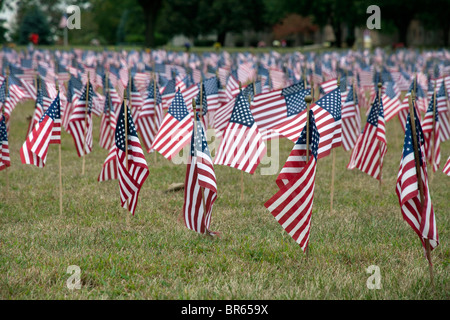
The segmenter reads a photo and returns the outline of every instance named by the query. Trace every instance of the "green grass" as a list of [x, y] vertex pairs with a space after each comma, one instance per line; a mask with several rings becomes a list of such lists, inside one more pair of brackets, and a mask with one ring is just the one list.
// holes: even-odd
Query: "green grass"
[[[334, 210], [330, 213], [331, 156], [320, 160], [317, 169], [309, 254], [308, 258], [263, 205], [278, 190], [275, 181], [276, 175], [262, 176], [259, 168], [254, 175], [244, 174], [244, 200], [240, 201], [240, 171], [223, 166], [215, 166], [218, 185], [218, 198], [213, 209], [211, 230], [221, 232], [221, 237], [212, 239], [187, 229], [179, 218], [183, 203], [183, 191], [165, 193], [166, 188], [173, 182], [184, 182], [186, 165], [175, 165], [158, 155], [156, 161], [153, 154], [146, 154], [150, 174], [141, 191], [135, 216], [131, 217], [120, 205], [118, 181], [98, 183], [97, 179], [107, 152], [98, 146], [99, 118], [94, 117], [94, 151], [86, 157], [86, 174], [81, 176], [82, 160], [77, 157], [71, 136], [63, 132], [62, 142], [63, 184], [64, 191], [63, 214], [59, 213], [58, 147], [51, 144], [45, 168], [41, 169], [21, 164], [19, 151], [24, 140], [28, 124], [26, 117], [32, 114], [32, 102], [18, 106], [13, 112], [9, 138], [12, 166], [0, 174], [0, 299], [298, 299], [449, 299], [450, 252], [448, 243], [450, 222], [449, 178], [441, 172], [431, 174], [430, 188], [441, 243], [432, 253], [435, 287], [431, 288], [428, 266], [418, 237], [402, 218], [395, 190], [395, 184], [402, 147], [402, 132], [396, 119], [387, 124], [388, 151], [385, 160], [381, 190], [376, 180], [359, 171], [346, 169], [350, 155], [341, 148], [336, 151]], [[70, 291], [65, 284], [71, 275], [65, 272], [70, 264], [81, 267], [82, 289]], [[369, 290], [366, 285], [369, 275], [365, 270], [371, 265], [380, 266], [381, 290]], [[280, 170], [292, 147], [292, 143], [283, 138], [280, 142]], [[441, 144], [443, 164], [450, 153], [449, 141]], [[6, 177], [10, 182], [6, 195]]]

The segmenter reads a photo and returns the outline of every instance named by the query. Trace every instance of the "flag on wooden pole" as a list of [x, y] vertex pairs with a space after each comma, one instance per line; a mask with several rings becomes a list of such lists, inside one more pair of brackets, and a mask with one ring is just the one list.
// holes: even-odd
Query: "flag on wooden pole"
[[377, 93], [376, 97], [368, 117], [366, 125], [362, 133], [359, 137], [352, 152], [351, 158], [347, 168], [352, 169], [357, 168], [378, 180], [381, 180], [382, 176], [382, 168], [383, 160], [387, 150], [386, 136], [385, 131], [385, 125], [382, 101]]
[[253, 174], [266, 152], [266, 147], [262, 139], [262, 136], [258, 129], [257, 125], [251, 113], [248, 100], [242, 92], [237, 96], [235, 105], [229, 122], [225, 130], [224, 137], [219, 147], [213, 164], [225, 165]]
[[218, 234], [209, 230], [213, 205], [217, 197], [217, 187], [215, 174], [211, 157], [200, 119], [197, 116], [191, 138], [190, 160], [187, 165], [183, 211], [184, 221], [187, 228], [202, 234], [215, 235]]
[[[127, 107], [125, 111], [124, 102], [120, 111], [115, 134], [115, 148], [118, 171], [118, 177], [120, 190], [121, 206], [129, 210], [134, 216], [140, 190], [142, 186], [149, 174], [148, 168], [131, 115], [130, 111]], [[127, 122], [124, 121], [127, 117]], [[128, 114], [125, 116], [125, 112]]]
[[[408, 114], [406, 121], [403, 151], [398, 174], [396, 186], [396, 193], [398, 197], [402, 215], [404, 219], [418, 235], [421, 241], [429, 263], [431, 264], [429, 252], [438, 246], [439, 242], [438, 234], [433, 207], [428, 186], [428, 180], [425, 155], [424, 150], [424, 141], [423, 132], [414, 106], [410, 108], [414, 110]], [[430, 248], [428, 251], [426, 242], [428, 242]], [[412, 114], [415, 119], [410, 119]]]
[[441, 156], [440, 149], [440, 145], [441, 139], [440, 134], [441, 132], [440, 127], [439, 114], [436, 102], [436, 93], [435, 91], [432, 97], [428, 108], [423, 120], [422, 124], [422, 128], [424, 135], [424, 146], [425, 154], [427, 159], [431, 164], [433, 172], [435, 172], [439, 169]]
[[191, 118], [181, 92], [178, 90], [174, 97], [167, 113], [160, 127], [153, 143], [153, 149], [161, 153], [166, 158], [169, 160], [183, 148], [188, 143], [191, 136], [192, 128], [193, 126]]
[[45, 167], [49, 144], [61, 144], [61, 128], [60, 105], [59, 92], [58, 95], [33, 129], [20, 149], [20, 155], [22, 163], [34, 165], [38, 167]]
[[8, 137], [6, 125], [5, 116], [3, 113], [0, 119], [0, 171], [5, 169], [10, 166], [11, 162], [10, 161], [10, 155], [9, 150]]
[[[304, 253], [308, 248], [311, 221], [311, 217], [314, 194], [316, 166], [318, 155], [318, 149], [320, 137], [315, 121], [314, 112], [311, 110], [309, 114], [309, 144], [307, 140], [307, 129], [305, 125], [298, 139], [277, 180], [280, 190], [265, 203], [265, 205], [278, 222], [300, 246]], [[307, 160], [307, 152], [311, 155], [309, 160]]]

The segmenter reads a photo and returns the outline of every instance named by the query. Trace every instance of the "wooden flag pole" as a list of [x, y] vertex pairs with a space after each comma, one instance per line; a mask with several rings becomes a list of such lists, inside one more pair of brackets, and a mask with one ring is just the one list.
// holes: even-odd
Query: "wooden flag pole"
[[[61, 147], [62, 141], [60, 141], [58, 148], [59, 148], [59, 181], [60, 189], [59, 187], [60, 199], [60, 215], [62, 215], [63, 209], [63, 197], [62, 178], [62, 164]], [[58, 81], [56, 81], [56, 85], [57, 95], [58, 97], [60, 92]], [[61, 140], [61, 136], [60, 139]]]
[[[382, 182], [382, 162], [381, 145], [381, 141], [378, 141], [379, 155], [379, 163], [380, 173], [379, 186], [379, 190], [381, 194]], [[379, 104], [381, 103], [381, 99], [382, 99], [381, 93], [382, 83], [380, 82], [376, 85], [378, 86], [378, 90]]]
[[[335, 171], [336, 151], [336, 148], [333, 148], [332, 151], [332, 170], [331, 174], [332, 174], [331, 180], [330, 193], [330, 213], [333, 213], [333, 207], [334, 193], [334, 189]], [[337, 87], [340, 87], [340, 77], [338, 77], [337, 82]]]
[[[195, 132], [197, 132], [196, 105], [195, 99], [193, 97], [192, 102], [193, 109], [194, 115], [194, 127]], [[200, 187], [202, 196], [202, 200], [203, 210], [206, 211], [205, 197], [204, 194], [204, 187]], [[202, 115], [203, 109], [201, 104], [199, 114], [200, 118], [199, 119], [201, 124], [202, 119]], [[195, 136], [194, 137], [194, 145], [196, 145]], [[202, 101], [201, 98], [201, 94], [200, 97], [200, 101]]]
[[[126, 169], [128, 173], [129, 168], [128, 167], [128, 135], [127, 137], [128, 131], [128, 113], [127, 100], [128, 98], [127, 93], [127, 89], [124, 89], [124, 113], [125, 131], [124, 135], [125, 141], [125, 159]], [[127, 226], [129, 223], [129, 216], [127, 213], [126, 217], [127, 221]], [[129, 209], [129, 199], [127, 199], [127, 209]]]
[[[418, 144], [416, 132], [415, 120], [414, 111], [415, 95], [415, 91], [413, 91], [409, 99], [409, 107], [411, 128], [413, 144], [415, 160], [416, 172], [419, 190], [420, 202], [420, 208], [422, 212], [424, 200], [424, 193], [421, 172]], [[429, 264], [429, 270], [431, 283], [434, 288], [434, 282], [433, 269], [431, 259], [431, 251], [430, 246], [429, 239], [425, 239], [426, 254]]]
[[82, 175], [84, 175], [85, 171], [85, 160], [86, 148], [87, 128], [87, 114], [89, 106], [89, 98], [90, 78], [90, 72], [88, 72], [88, 75], [86, 87], [86, 95], [85, 112], [84, 131], [83, 151], [82, 168]]
[[[10, 66], [9, 66], [6, 71], [6, 77], [5, 82], [6, 80], [5, 91], [5, 102], [7, 98], [9, 93], [9, 80], [10, 70]], [[9, 189], [9, 182], [8, 167], [5, 167], [6, 190], [5, 194], [7, 198], [8, 195]], [[4, 111], [5, 111], [5, 103], [3, 103], [2, 111], [2, 115], [5, 119], [5, 126], [7, 126], [6, 119]]]
[[[436, 84], [435, 82], [433, 97], [433, 110], [432, 129], [432, 135], [430, 140], [431, 144], [431, 175], [430, 182], [434, 176], [433, 171], [434, 173], [435, 155], [435, 142], [436, 136], [435, 136], [436, 116]], [[444, 82], [443, 85], [445, 85]]]
[[[309, 140], [310, 132], [310, 123], [309, 125], [310, 119], [310, 105], [312, 101], [312, 97], [308, 95], [309, 96], [305, 96], [305, 101], [307, 105], [307, 109], [306, 130], [306, 163], [310, 162], [309, 161], [310, 151], [310, 144]], [[309, 244], [305, 249], [306, 256], [308, 259], [309, 253]]]
[[[154, 83], [154, 93], [153, 91], [154, 97], [154, 121], [155, 131], [155, 135], [156, 137], [157, 130], [156, 126], [157, 118], [157, 105], [156, 107], [157, 101], [157, 93], [156, 80], [156, 72], [153, 73]], [[157, 152], [158, 151], [154, 150], [154, 158], [155, 164], [157, 161]]]

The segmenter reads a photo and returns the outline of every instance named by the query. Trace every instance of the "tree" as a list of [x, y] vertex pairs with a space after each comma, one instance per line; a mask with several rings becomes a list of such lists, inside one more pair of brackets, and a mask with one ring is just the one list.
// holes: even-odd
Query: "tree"
[[148, 47], [155, 47], [155, 28], [158, 15], [162, 6], [163, 0], [138, 0], [139, 5], [142, 7], [144, 13], [145, 29], [145, 45]]
[[449, 44], [450, 20], [448, 16], [448, 8], [450, 8], [450, 0], [424, 0], [423, 5], [425, 10], [421, 10], [418, 14], [419, 19], [422, 21], [426, 29], [435, 30], [441, 30], [442, 34], [442, 43], [446, 48]]
[[160, 18], [158, 21], [158, 30], [164, 34], [171, 37], [182, 34], [190, 38], [195, 38], [200, 34], [199, 17], [202, 13], [199, 10], [200, 1], [196, 0], [165, 0], [163, 6]]
[[40, 9], [39, 7], [30, 7], [28, 11], [25, 14], [20, 24], [19, 33], [19, 44], [26, 44], [29, 42], [29, 38], [32, 33], [38, 34], [39, 38], [39, 44], [48, 44], [52, 43], [51, 35], [51, 31], [46, 17]]
[[288, 14], [281, 22], [276, 24], [273, 28], [273, 32], [276, 38], [280, 39], [288, 36], [295, 35], [298, 41], [298, 45], [303, 45], [303, 36], [306, 34], [311, 33], [317, 30], [318, 28], [317, 26], [311, 23], [311, 17], [303, 17], [297, 14]]

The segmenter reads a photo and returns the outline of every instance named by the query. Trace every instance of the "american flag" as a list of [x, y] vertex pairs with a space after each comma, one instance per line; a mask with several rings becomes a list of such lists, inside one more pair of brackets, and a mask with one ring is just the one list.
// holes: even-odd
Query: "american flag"
[[237, 97], [231, 117], [225, 130], [223, 139], [220, 144], [213, 164], [225, 165], [253, 174], [266, 152], [266, 147], [262, 139], [262, 136], [258, 129], [257, 125], [251, 113], [248, 101], [241, 92]]
[[[439, 244], [439, 240], [435, 217], [428, 187], [428, 180], [425, 156], [423, 146], [424, 142], [422, 129], [414, 107], [414, 113], [416, 132], [416, 136], [419, 159], [415, 159], [410, 113], [407, 117], [404, 143], [402, 156], [399, 169], [396, 186], [396, 192], [398, 197], [402, 215], [404, 219], [418, 235], [422, 243], [424, 250], [426, 250], [426, 245], [425, 240], [428, 239], [430, 244], [431, 251]], [[416, 161], [419, 161], [420, 172], [418, 173], [416, 169]], [[423, 189], [423, 203], [420, 194], [420, 189]], [[419, 189], [419, 183], [423, 185]]]
[[361, 131], [361, 119], [356, 92], [356, 90], [354, 90], [354, 86], [351, 86], [346, 99], [342, 106], [342, 145], [344, 150], [348, 151], [353, 149]]
[[130, 85], [128, 89], [129, 104], [129, 108], [130, 108], [134, 123], [136, 124], [136, 129], [139, 130], [139, 124], [137, 120], [144, 103], [144, 99], [143, 99], [141, 94], [135, 85], [134, 77], [130, 77]]
[[68, 83], [67, 96], [67, 101], [66, 105], [61, 108], [62, 118], [62, 124], [66, 131], [68, 131], [68, 125], [70, 117], [72, 110], [77, 103], [78, 100], [82, 93], [83, 89], [83, 84], [80, 79], [72, 75]]
[[332, 79], [321, 83], [320, 86], [320, 87], [323, 91], [324, 94], [326, 94], [334, 90], [338, 87], [337, 83], [337, 79]]
[[440, 133], [441, 141], [446, 141], [450, 139], [450, 110], [448, 106], [449, 102], [444, 86], [446, 85], [442, 85], [436, 95], [436, 104], [439, 115], [440, 125]]
[[0, 171], [5, 169], [10, 166], [10, 155], [8, 141], [8, 137], [5, 119], [5, 115], [2, 115], [0, 119]]
[[432, 164], [432, 168], [435, 173], [439, 169], [441, 156], [440, 151], [440, 128], [439, 113], [436, 105], [435, 104], [435, 96], [433, 95], [426, 113], [422, 122], [422, 128], [424, 136], [424, 150], [427, 160]]
[[314, 113], [311, 109], [310, 114], [309, 128], [310, 132], [309, 137], [309, 159], [307, 159], [307, 148], [306, 125], [303, 129], [281, 172], [277, 179], [277, 183], [280, 189], [277, 193], [265, 203], [265, 205], [278, 222], [285, 230], [300, 246], [303, 251], [308, 247], [311, 223], [311, 216], [314, 197], [315, 177], [318, 154], [320, 135], [316, 126], [314, 117]]
[[384, 85], [385, 90], [383, 95], [382, 93], [382, 100], [384, 108], [384, 114], [386, 122], [390, 120], [395, 117], [400, 110], [400, 91], [396, 87], [396, 83], [392, 82], [386, 82]]
[[444, 166], [443, 171], [447, 176], [450, 176], [450, 155], [446, 162]]
[[269, 131], [278, 125], [282, 124], [284, 122], [290, 117], [294, 116], [306, 109], [306, 103], [304, 100], [305, 96], [312, 94], [310, 89], [303, 90], [303, 84], [298, 83], [290, 86], [283, 89], [275, 90], [265, 93], [260, 94], [255, 96], [251, 104], [251, 108], [252, 114], [258, 126], [258, 129], [262, 132]]
[[111, 102], [111, 99], [109, 91], [107, 91], [105, 97], [105, 101], [104, 108], [101, 119], [100, 128], [100, 134], [99, 143], [101, 147], [107, 150], [110, 150], [114, 143], [114, 134], [116, 126], [116, 122], [115, 111], [113, 106]]
[[[92, 137], [93, 126], [92, 119], [92, 112], [91, 114], [93, 95], [94, 94], [92, 85], [89, 82], [84, 88], [80, 98], [76, 102], [72, 109], [68, 122], [68, 131], [73, 137], [78, 156], [81, 157], [88, 154], [92, 151], [93, 142]], [[87, 93], [88, 91], [89, 98], [87, 102]]]
[[39, 167], [45, 167], [49, 144], [61, 144], [61, 128], [60, 105], [59, 93], [55, 99], [28, 136], [21, 149], [20, 150], [20, 156], [23, 164], [30, 164]]
[[164, 109], [165, 109], [169, 108], [175, 96], [177, 91], [176, 86], [176, 80], [174, 79], [170, 79], [166, 84], [163, 89], [162, 94], [161, 93]]
[[216, 139], [221, 139], [228, 124], [235, 105], [235, 98], [231, 99], [230, 101], [220, 107], [214, 115], [214, 123], [215, 135]]
[[415, 106], [419, 111], [426, 112], [427, 108], [427, 96], [418, 83], [415, 83], [415, 79], [411, 84], [409, 89], [402, 101], [400, 106], [400, 110], [398, 113], [398, 118], [401, 124], [403, 130], [405, 130], [406, 120], [407, 116], [409, 112], [409, 97], [411, 96], [411, 92], [416, 88], [415, 92], [415, 97], [416, 101]]
[[44, 113], [43, 100], [42, 90], [39, 87], [37, 90], [37, 94], [35, 103], [35, 107], [34, 111], [33, 116], [30, 120], [29, 127], [27, 132], [27, 136], [31, 133], [35, 126], [39, 121]]
[[[318, 159], [322, 158], [328, 155], [332, 149], [341, 146], [341, 134], [342, 130], [341, 121], [341, 114], [342, 110], [340, 90], [338, 87], [315, 102], [311, 104], [310, 108], [313, 110], [316, 118], [316, 123], [320, 136], [320, 140], [318, 152]], [[298, 136], [306, 122], [306, 109], [295, 116], [274, 128], [275, 131], [292, 141], [295, 142], [296, 140], [295, 136]]]
[[347, 168], [352, 169], [357, 168], [378, 180], [381, 180], [382, 176], [382, 168], [383, 160], [387, 150], [387, 146], [385, 128], [382, 99], [377, 95], [370, 111], [365, 128], [359, 137], [352, 152], [351, 158]]
[[9, 120], [12, 112], [17, 105], [21, 101], [25, 98], [25, 94], [21, 86], [20, 80], [16, 78], [13, 74], [11, 74], [5, 78], [1, 87], [0, 86], [1, 95], [0, 102], [4, 102], [5, 114], [7, 126], [9, 129]]
[[215, 112], [220, 106], [219, 99], [219, 80], [217, 77], [213, 77], [203, 81], [204, 86], [206, 93], [208, 107], [211, 112]]
[[110, 149], [106, 159], [105, 160], [103, 164], [102, 169], [98, 177], [99, 182], [118, 179], [117, 161], [116, 154], [116, 148], [114, 143], [113, 145]]
[[144, 100], [144, 104], [138, 118], [138, 122], [139, 132], [147, 152], [151, 152], [153, 142], [163, 120], [164, 116], [163, 106], [162, 101], [157, 84], [154, 80], [150, 85], [148, 91], [148, 97]]
[[120, 194], [121, 204], [123, 208], [128, 209], [134, 216], [140, 190], [142, 186], [149, 174], [148, 168], [131, 115], [130, 110], [126, 107], [127, 117], [127, 124], [125, 127], [125, 107], [123, 102], [120, 112], [115, 133], [115, 146], [119, 185], [120, 189]]
[[217, 187], [215, 174], [213, 164], [203, 129], [198, 116], [197, 118], [196, 129], [194, 126], [191, 138], [190, 162], [188, 161], [185, 182], [185, 187], [183, 211], [184, 215], [184, 221], [187, 228], [202, 234], [206, 234], [215, 235], [215, 232], [210, 231], [211, 216], [213, 205], [217, 197]]
[[153, 149], [159, 152], [169, 160], [183, 148], [189, 141], [193, 126], [190, 115], [182, 95], [180, 91], [178, 91], [175, 96], [168, 110], [168, 112], [165, 116], [153, 143]]
[[286, 85], [285, 73], [280, 69], [276, 67], [271, 67], [269, 68], [270, 76], [270, 80], [272, 84], [273, 88], [277, 89], [284, 88]]
[[225, 92], [229, 100], [230, 101], [236, 97], [239, 93], [239, 83], [237, 79], [231, 74], [230, 75], [227, 81], [226, 90]]

